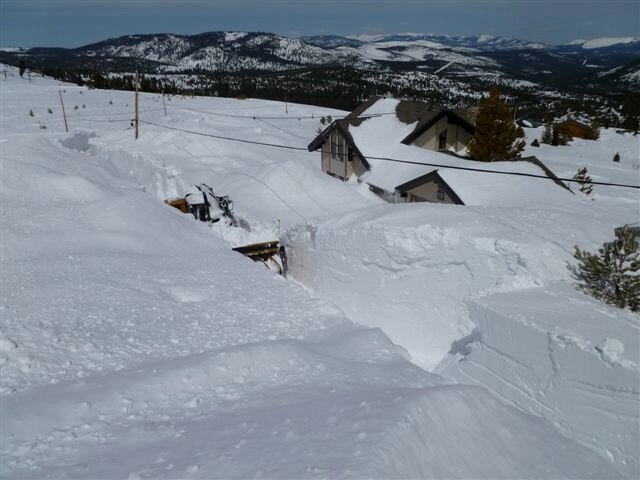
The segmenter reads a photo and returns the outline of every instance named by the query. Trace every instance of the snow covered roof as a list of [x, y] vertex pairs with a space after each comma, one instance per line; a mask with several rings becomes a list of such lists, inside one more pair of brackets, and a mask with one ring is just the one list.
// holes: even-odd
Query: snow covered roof
[[[409, 144], [441, 118], [446, 116], [450, 121], [459, 124], [469, 132], [473, 134], [476, 113], [476, 109], [443, 109], [421, 102], [408, 101], [385, 98], [373, 97], [359, 106], [343, 119], [336, 120], [319, 135], [308, 147], [310, 151], [318, 149], [321, 145], [323, 140], [336, 128], [340, 129], [350, 142], [354, 140], [350, 134], [351, 129], [362, 126], [365, 130], [376, 129], [377, 123], [371, 120], [388, 117], [400, 128], [395, 131], [399, 137], [390, 137], [388, 133], [384, 136], [391, 142]], [[354, 144], [357, 149], [359, 146]]]
[[[445, 168], [437, 170], [438, 174], [455, 193], [465, 205], [496, 205], [504, 203], [506, 199], [512, 203], [528, 203], [541, 200], [555, 202], [567, 201], [569, 190], [566, 188], [558, 188], [557, 181], [551, 176], [548, 180], [517, 175], [507, 175], [492, 173], [479, 173], [474, 171], [450, 169]], [[493, 162], [478, 166], [485, 170], [496, 172], [514, 172], [519, 174], [548, 175], [533, 159], [538, 160], [534, 157], [513, 161]]]
[[[502, 203], [506, 198], [527, 200], [545, 198], [566, 199], [567, 191], [555, 184], [565, 185], [534, 156], [515, 161], [487, 162], [477, 162], [461, 158], [445, 152], [438, 152], [409, 144], [409, 142], [430, 127], [438, 118], [449, 113], [456, 116], [472, 128], [474, 111], [433, 110], [425, 103], [403, 101], [389, 98], [375, 98], [363, 104], [343, 119], [336, 121], [309, 145], [309, 150], [317, 150], [333, 128], [338, 128], [366, 162], [369, 169], [361, 178], [370, 185], [392, 192], [437, 170], [438, 174], [455, 192], [464, 204]], [[501, 172], [513, 172], [520, 176], [512, 176], [461, 170], [459, 168], [470, 168]], [[528, 177], [532, 175], [547, 175], [552, 181]], [[387, 160], [396, 158], [410, 163], [405, 163]]]

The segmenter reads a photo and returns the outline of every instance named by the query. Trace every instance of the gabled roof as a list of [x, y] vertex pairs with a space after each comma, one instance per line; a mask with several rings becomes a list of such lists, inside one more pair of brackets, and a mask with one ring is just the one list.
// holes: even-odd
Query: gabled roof
[[359, 125], [364, 119], [353, 119], [349, 120], [345, 119], [336, 120], [315, 138], [308, 146], [308, 151], [314, 151], [321, 147], [326, 138], [330, 136], [333, 132], [338, 131], [344, 137], [346, 142], [354, 151], [362, 161], [365, 167], [369, 169], [370, 165], [365, 156], [361, 153], [348, 129], [349, 125]]
[[474, 120], [472, 120], [473, 113], [469, 110], [453, 110], [446, 109], [438, 111], [432, 111], [426, 112], [415, 128], [401, 143], [409, 145], [441, 119], [445, 117], [447, 118], [448, 123], [458, 125], [465, 129], [468, 133], [473, 134], [475, 131], [475, 125]]
[[[446, 116], [449, 122], [460, 125], [471, 134], [475, 131], [474, 123], [475, 111], [471, 109], [460, 109], [456, 110], [442, 109], [435, 107], [431, 104], [411, 101], [387, 99], [379, 97], [373, 97], [367, 101], [363, 103], [344, 118], [335, 121], [316, 137], [308, 146], [309, 151], [317, 150], [328, 136], [337, 128], [341, 127], [341, 133], [357, 148], [349, 132], [351, 127], [358, 127], [364, 122], [372, 118], [383, 116], [395, 116], [396, 120], [407, 126], [405, 135], [400, 139], [388, 139], [392, 142], [397, 142], [408, 145], [442, 118]], [[374, 107], [383, 105], [386, 107], [381, 109]], [[395, 105], [388, 105], [390, 100]]]
[[437, 169], [428, 173], [396, 187], [396, 190], [401, 193], [407, 192], [415, 188], [435, 180], [442, 189], [456, 205], [464, 205], [464, 203], [457, 194], [446, 182], [439, 174]]

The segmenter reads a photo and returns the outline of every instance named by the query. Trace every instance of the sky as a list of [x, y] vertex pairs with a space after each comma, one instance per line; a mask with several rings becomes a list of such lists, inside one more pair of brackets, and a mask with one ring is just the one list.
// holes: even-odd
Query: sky
[[352, 0], [0, 0], [0, 47], [76, 47], [125, 34], [164, 33], [192, 34], [216, 30], [265, 31], [291, 36], [326, 34], [348, 35], [410, 32], [478, 35], [486, 33], [552, 44], [566, 43], [572, 40], [614, 36], [640, 36], [640, 0]]

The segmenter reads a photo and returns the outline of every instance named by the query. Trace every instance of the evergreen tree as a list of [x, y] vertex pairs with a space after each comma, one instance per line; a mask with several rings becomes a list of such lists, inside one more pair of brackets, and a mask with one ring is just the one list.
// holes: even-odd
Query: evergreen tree
[[562, 126], [557, 124], [553, 124], [552, 129], [552, 136], [551, 145], [556, 146], [567, 145], [569, 142], [569, 138], [567, 134], [563, 130]]
[[489, 97], [480, 102], [479, 110], [476, 120], [476, 127], [474, 135], [469, 145], [469, 153], [472, 158], [482, 161], [490, 161], [505, 160], [519, 157], [525, 146], [523, 129], [516, 125], [511, 112], [501, 99], [501, 93], [497, 86], [493, 86], [490, 91]]
[[548, 145], [552, 144], [553, 137], [552, 124], [548, 123], [547, 123], [543, 132], [541, 139], [541, 143], [550, 144]]
[[576, 174], [573, 178], [575, 180], [579, 183], [580, 187], [579, 188], [581, 192], [588, 196], [592, 195], [592, 189], [593, 189], [591, 176], [588, 175], [586, 166], [583, 168], [578, 170]]
[[627, 130], [635, 134], [637, 134], [640, 130], [640, 117], [630, 115], [625, 117], [622, 123], [622, 127]]
[[606, 243], [598, 250], [598, 254], [593, 254], [575, 247], [574, 258], [579, 262], [577, 267], [570, 267], [578, 281], [577, 288], [588, 294], [607, 303], [623, 308], [628, 307], [635, 312], [640, 311], [640, 254], [638, 250], [638, 243], [635, 239], [634, 233], [627, 225], [615, 230], [616, 239], [610, 243]]
[[588, 126], [586, 133], [585, 131], [585, 133], [584, 138], [590, 140], [596, 140], [599, 138], [600, 134], [600, 127], [598, 123], [594, 121]]
[[20, 77], [22, 78], [25, 72], [26, 68], [26, 63], [24, 59], [25, 58], [20, 58], [18, 62], [19, 74]]

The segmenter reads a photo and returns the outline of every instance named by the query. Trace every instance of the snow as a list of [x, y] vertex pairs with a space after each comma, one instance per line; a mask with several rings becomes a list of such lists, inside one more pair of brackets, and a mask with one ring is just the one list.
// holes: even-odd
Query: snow
[[632, 83], [636, 83], [640, 84], [640, 69], [633, 72], [628, 73], [622, 76], [621, 79], [628, 82]]
[[[465, 205], [502, 205], [506, 201], [514, 205], [529, 204], [533, 201], [548, 203], [573, 202], [572, 194], [549, 179], [540, 179], [527, 177], [465, 171], [459, 168], [475, 168], [498, 172], [512, 172], [527, 175], [546, 175], [542, 169], [530, 162], [506, 161], [488, 163], [472, 162], [446, 154], [410, 145], [405, 145], [400, 142], [415, 129], [417, 123], [405, 124], [392, 114], [400, 101], [383, 97], [363, 112], [361, 116], [381, 115], [367, 119], [357, 126], [349, 126], [349, 131], [362, 154], [366, 157], [371, 166], [371, 171], [363, 176], [365, 182], [390, 192], [394, 191], [397, 186], [435, 170], [459, 196]], [[373, 157], [400, 159], [419, 164], [403, 164], [377, 159]], [[437, 166], [426, 166], [419, 163], [433, 164]]]
[[548, 288], [498, 294], [480, 299], [468, 304], [474, 322], [481, 333], [464, 346], [468, 350], [462, 354], [456, 351], [436, 370], [444, 375], [461, 382], [487, 386], [502, 398], [531, 412], [552, 419], [568, 437], [593, 446], [615, 461], [623, 472], [632, 477], [638, 470], [638, 393], [637, 384], [640, 354], [640, 319], [636, 315], [606, 306], [561, 284], [552, 284]]
[[636, 37], [603, 37], [582, 42], [582, 48], [587, 49], [591, 49], [604, 48], [616, 45], [622, 45], [637, 42], [639, 39]]
[[234, 42], [243, 38], [247, 36], [248, 32], [225, 32], [224, 34], [225, 38], [225, 42]]
[[[237, 143], [169, 128], [305, 148], [320, 125], [319, 116], [344, 112], [289, 104], [287, 114], [279, 101], [167, 97], [167, 117], [157, 95], [141, 94], [141, 108], [143, 121], [137, 142], [130, 124], [133, 93], [90, 90], [34, 76], [29, 84], [12, 67], [2, 83], [2, 272], [0, 352], [3, 419], [0, 429], [3, 478], [246, 478], [258, 476], [276, 478], [613, 478], [638, 476], [637, 457], [628, 447], [637, 436], [637, 371], [634, 317], [569, 291], [566, 267], [574, 242], [589, 248], [610, 238], [612, 228], [628, 221], [638, 210], [631, 194], [597, 192], [596, 200], [511, 206], [384, 205], [362, 185], [338, 182], [319, 171], [319, 154]], [[481, 312], [493, 307], [504, 326], [513, 325], [512, 304], [493, 295], [543, 295], [536, 288], [565, 293], [554, 300], [566, 311], [565, 296], [578, 305], [581, 313], [595, 309], [610, 321], [591, 316], [581, 329], [576, 317], [557, 332], [569, 346], [565, 377], [594, 382], [580, 412], [607, 407], [582, 428], [579, 415], [563, 407], [581, 394], [577, 388], [555, 389], [559, 413], [535, 412], [523, 401], [500, 396], [489, 379], [463, 383], [426, 370], [446, 360], [454, 343], [471, 358], [483, 349], [462, 340], [470, 337], [503, 344], [482, 322]], [[587, 161], [595, 175], [614, 179], [633, 175], [632, 137], [607, 132], [599, 142], [539, 153], [567, 170]], [[230, 195], [245, 229], [206, 225], [164, 204], [164, 200], [190, 192], [197, 183], [209, 183], [219, 195]], [[289, 248], [292, 279], [284, 278], [230, 250], [253, 235], [277, 234], [277, 224]], [[524, 351], [531, 366], [549, 358], [535, 339], [562, 322], [537, 313], [531, 300], [525, 332], [512, 349], [536, 341]], [[66, 135], [57, 102], [62, 89], [72, 132]], [[609, 149], [620, 149], [621, 164], [611, 166]], [[524, 383], [530, 369], [514, 370]], [[86, 104], [79, 114], [72, 106]]]

